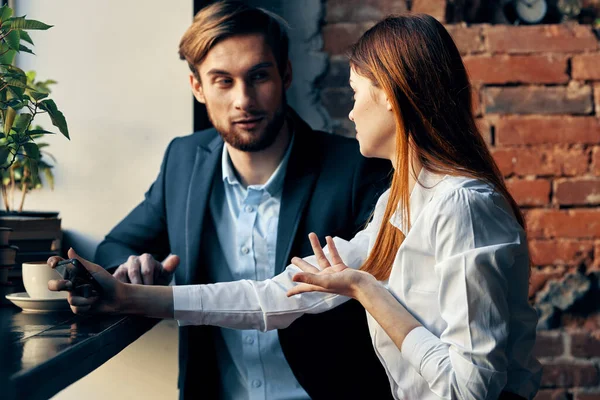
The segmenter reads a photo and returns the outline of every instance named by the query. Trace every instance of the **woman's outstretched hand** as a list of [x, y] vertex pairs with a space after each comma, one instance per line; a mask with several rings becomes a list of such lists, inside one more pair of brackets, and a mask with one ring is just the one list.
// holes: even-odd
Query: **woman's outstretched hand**
[[325, 237], [329, 249], [330, 261], [325, 254], [315, 233], [310, 233], [309, 238], [312, 248], [317, 260], [320, 270], [314, 266], [300, 258], [295, 257], [290, 261], [304, 272], [297, 273], [293, 278], [293, 281], [301, 283], [291, 288], [287, 293], [287, 297], [302, 293], [316, 291], [338, 294], [349, 297], [356, 298], [361, 285], [370, 281], [375, 281], [375, 278], [370, 274], [366, 272], [353, 269], [346, 266], [340, 256], [333, 240], [330, 236]]
[[[68, 291], [68, 301], [74, 314], [85, 314], [97, 312], [102, 313], [115, 313], [119, 312], [126, 298], [125, 289], [126, 285], [113, 277], [110, 273], [100, 266], [89, 261], [81, 257], [71, 248], [68, 252], [68, 257], [78, 259], [102, 288], [102, 293], [92, 297], [84, 297], [74, 294], [73, 288], [71, 282], [67, 280], [52, 280], [48, 282], [48, 289], [52, 291]], [[47, 263], [50, 268], [54, 268], [59, 261], [64, 260], [60, 257], [54, 256], [48, 259]]]

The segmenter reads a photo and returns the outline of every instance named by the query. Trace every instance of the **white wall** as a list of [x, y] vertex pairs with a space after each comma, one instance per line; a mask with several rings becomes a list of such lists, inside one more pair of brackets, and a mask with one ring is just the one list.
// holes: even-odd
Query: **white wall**
[[[192, 1], [126, 0], [17, 0], [16, 13], [54, 25], [49, 31], [31, 31], [36, 56], [24, 54], [19, 60], [20, 68], [37, 70], [39, 79], [57, 79], [52, 97], [66, 117], [72, 140], [68, 141], [61, 135], [48, 138], [49, 150], [58, 160], [54, 171], [56, 183], [54, 192], [47, 189], [30, 193], [24, 207], [29, 210], [60, 210], [63, 227], [73, 238], [74, 246], [83, 256], [91, 257], [97, 244], [109, 230], [137, 204], [157, 174], [166, 145], [173, 137], [190, 133], [192, 129], [192, 99], [187, 82], [187, 65], [178, 59], [177, 50], [179, 39], [191, 21], [193, 12]], [[163, 323], [102, 367], [58, 394], [57, 399], [84, 398], [88, 399], [115, 398], [176, 398], [176, 326], [172, 323]], [[48, 120], [43, 126], [53, 128]]]
[[[55, 26], [47, 31], [29, 31], [35, 43], [35, 56], [24, 54], [17, 61], [24, 70], [35, 69], [41, 79], [53, 78], [59, 82], [53, 89], [52, 97], [68, 121], [71, 142], [59, 135], [48, 138], [49, 150], [57, 159], [54, 192], [46, 189], [31, 192], [26, 199], [25, 208], [29, 210], [60, 210], [63, 228], [72, 234], [75, 246], [81, 255], [91, 257], [95, 247], [107, 232], [140, 201], [157, 174], [166, 145], [174, 137], [192, 132], [192, 99], [187, 78], [187, 65], [178, 58], [177, 50], [180, 37], [192, 21], [193, 1], [123, 0], [82, 1], [78, 0], [17, 0], [16, 13]], [[49, 121], [43, 125], [47, 128], [54, 128]]]

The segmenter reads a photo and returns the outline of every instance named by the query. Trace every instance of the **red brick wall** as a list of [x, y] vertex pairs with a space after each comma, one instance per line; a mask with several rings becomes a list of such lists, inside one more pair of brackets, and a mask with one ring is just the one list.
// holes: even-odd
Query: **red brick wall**
[[[590, 282], [585, 288], [597, 294], [598, 276], [589, 273], [600, 271], [600, 41], [590, 25], [565, 24], [538, 26], [447, 25], [463, 56], [474, 87], [475, 112], [482, 132], [507, 180], [510, 190], [525, 212], [533, 260], [536, 266], [532, 274], [531, 291], [533, 301], [540, 301], [542, 291], [549, 290], [550, 282], [558, 283], [559, 297], [573, 297], [567, 284], [560, 286], [565, 277], [578, 273]], [[545, 366], [541, 392], [536, 399], [600, 399], [600, 298], [588, 295], [574, 307], [566, 307], [553, 316], [559, 320], [552, 329], [540, 331], [536, 353]], [[324, 49], [330, 56], [330, 70], [320, 83], [322, 102], [335, 122], [334, 132], [353, 137], [354, 127], [347, 117], [352, 105], [351, 93], [347, 83], [349, 66], [343, 52], [373, 23], [389, 13], [407, 11], [406, 2], [391, 0], [327, 0], [325, 23], [323, 27]], [[413, 6], [444, 21], [445, 1], [413, 0]]]

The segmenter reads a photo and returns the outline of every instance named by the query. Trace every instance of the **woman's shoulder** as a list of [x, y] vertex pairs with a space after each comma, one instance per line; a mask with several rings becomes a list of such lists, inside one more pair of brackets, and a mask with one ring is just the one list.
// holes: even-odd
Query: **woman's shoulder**
[[428, 208], [428, 214], [431, 222], [435, 219], [470, 221], [474, 224], [486, 223], [492, 225], [496, 223], [505, 224], [518, 230], [522, 229], [516, 219], [510, 203], [501, 192], [495, 189], [493, 185], [487, 182], [469, 177], [449, 176], [443, 180], [433, 196]]
[[441, 180], [437, 186], [429, 204], [429, 208], [441, 212], [461, 213], [461, 209], [465, 211], [476, 209], [498, 208], [509, 213], [510, 217], [514, 217], [510, 204], [503, 194], [496, 189], [491, 183], [482, 180], [464, 176], [448, 176]]
[[446, 175], [439, 183], [436, 188], [432, 197], [432, 202], [454, 204], [467, 204], [470, 202], [484, 203], [504, 198], [501, 193], [497, 191], [493, 185], [482, 180], [464, 176], [454, 176]]

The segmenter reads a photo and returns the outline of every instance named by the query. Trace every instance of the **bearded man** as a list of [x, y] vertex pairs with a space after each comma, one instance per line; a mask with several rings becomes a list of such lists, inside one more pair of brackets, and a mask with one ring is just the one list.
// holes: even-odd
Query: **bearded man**
[[[97, 249], [95, 261], [113, 271], [114, 276], [125, 282], [146, 285], [169, 284], [173, 277], [176, 285], [223, 282], [243, 279], [262, 280], [275, 276], [288, 265], [291, 257], [312, 254], [308, 233], [337, 236], [349, 239], [366, 224], [378, 197], [389, 184], [390, 163], [362, 158], [355, 140], [312, 130], [286, 103], [285, 93], [292, 81], [292, 70], [288, 55], [288, 38], [283, 20], [272, 13], [246, 5], [241, 1], [221, 1], [202, 9], [181, 39], [179, 53], [192, 70], [189, 77], [194, 97], [206, 106], [213, 128], [174, 139], [167, 148], [158, 177], [146, 194], [144, 200], [111, 231]], [[303, 316], [287, 328], [279, 331], [233, 330], [202, 326], [180, 326], [179, 331], [179, 397], [187, 399], [382, 399], [391, 398], [387, 377], [372, 348], [364, 310], [356, 300], [322, 314]], [[314, 357], [328, 355], [324, 363], [316, 363]]]

